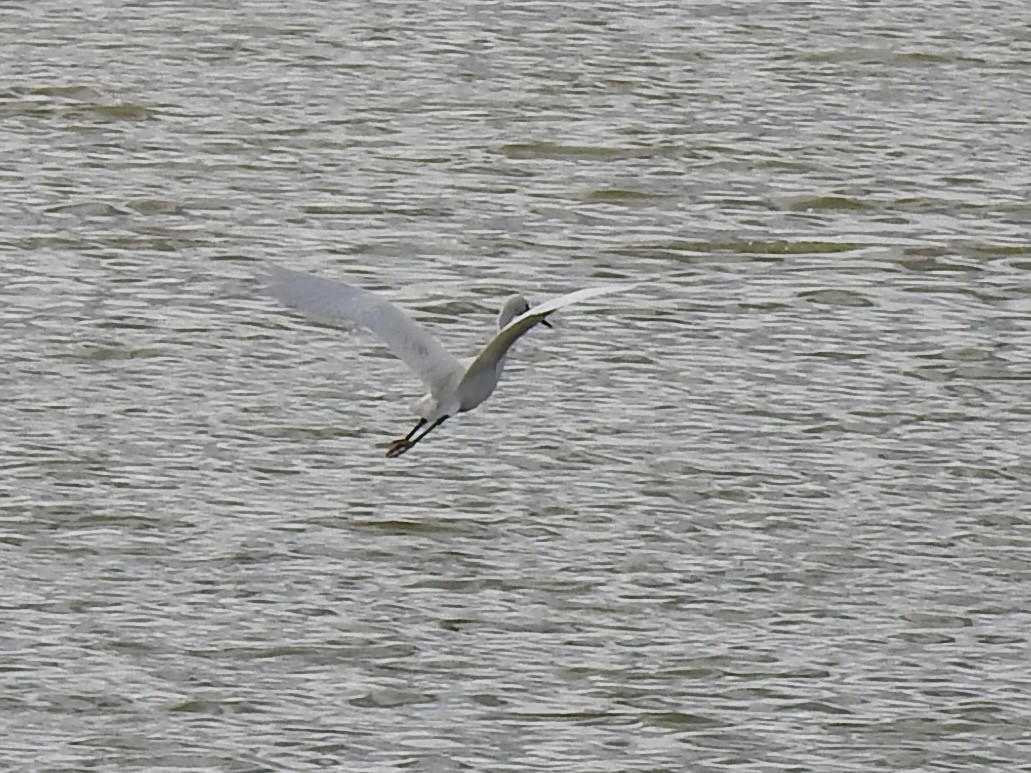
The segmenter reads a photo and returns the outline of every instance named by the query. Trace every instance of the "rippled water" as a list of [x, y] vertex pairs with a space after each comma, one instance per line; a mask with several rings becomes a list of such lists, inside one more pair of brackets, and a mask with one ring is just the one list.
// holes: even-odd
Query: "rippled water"
[[[10, 4], [0, 14], [3, 225], [0, 446], [0, 767], [22, 770], [408, 770], [704, 771], [1031, 770], [1030, 646], [1031, 550], [1031, 277], [1031, 13], [1023, 2], [889, 4], [435, 3], [43, 3]], [[488, 333], [499, 298], [516, 287], [538, 298], [597, 283], [640, 282], [632, 292], [568, 310], [556, 332], [535, 331], [519, 345], [497, 395], [398, 460], [383, 459], [384, 443], [410, 427], [418, 383], [368, 337], [311, 324], [264, 297], [259, 276], [265, 260], [359, 282], [404, 304], [462, 355], [472, 354]]]

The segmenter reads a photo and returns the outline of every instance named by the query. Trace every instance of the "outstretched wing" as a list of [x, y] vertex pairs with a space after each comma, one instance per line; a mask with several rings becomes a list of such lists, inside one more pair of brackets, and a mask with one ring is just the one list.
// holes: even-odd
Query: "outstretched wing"
[[463, 370], [462, 365], [424, 328], [391, 302], [372, 292], [339, 282], [275, 266], [270, 266], [271, 283], [269, 290], [279, 301], [308, 315], [332, 323], [349, 322], [369, 330], [382, 340], [392, 352], [409, 366], [435, 395]]
[[558, 309], [587, 299], [627, 290], [626, 286], [603, 286], [575, 291], [537, 305], [512, 321], [496, 334], [494, 338], [487, 344], [467, 370], [463, 380], [468, 381], [475, 379], [486, 370], [495, 368], [497, 364], [519, 338]]

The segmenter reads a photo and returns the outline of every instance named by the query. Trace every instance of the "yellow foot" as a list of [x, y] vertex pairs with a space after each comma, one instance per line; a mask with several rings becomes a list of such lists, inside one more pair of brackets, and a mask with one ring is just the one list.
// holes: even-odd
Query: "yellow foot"
[[404, 438], [400, 438], [393, 441], [388, 448], [386, 455], [389, 458], [393, 458], [399, 456], [407, 451], [413, 444], [408, 440]]

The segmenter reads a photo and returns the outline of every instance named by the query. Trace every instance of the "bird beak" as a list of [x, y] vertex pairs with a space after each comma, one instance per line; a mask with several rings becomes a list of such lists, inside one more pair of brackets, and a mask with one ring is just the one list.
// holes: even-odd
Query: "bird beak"
[[550, 329], [553, 329], [553, 325], [549, 323], [546, 319], [544, 319], [540, 321], [542, 325]]

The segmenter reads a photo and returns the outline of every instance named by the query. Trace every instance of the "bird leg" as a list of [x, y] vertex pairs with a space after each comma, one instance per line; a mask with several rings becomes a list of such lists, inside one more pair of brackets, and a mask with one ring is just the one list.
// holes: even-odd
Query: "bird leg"
[[413, 438], [418, 430], [428, 423], [425, 418], [420, 420], [409, 434], [404, 438], [395, 439], [388, 448], [386, 455], [389, 458], [394, 458], [401, 455], [411, 448], [421, 440], [434, 429], [440, 425], [449, 417], [444, 415], [434, 423], [420, 435]]

